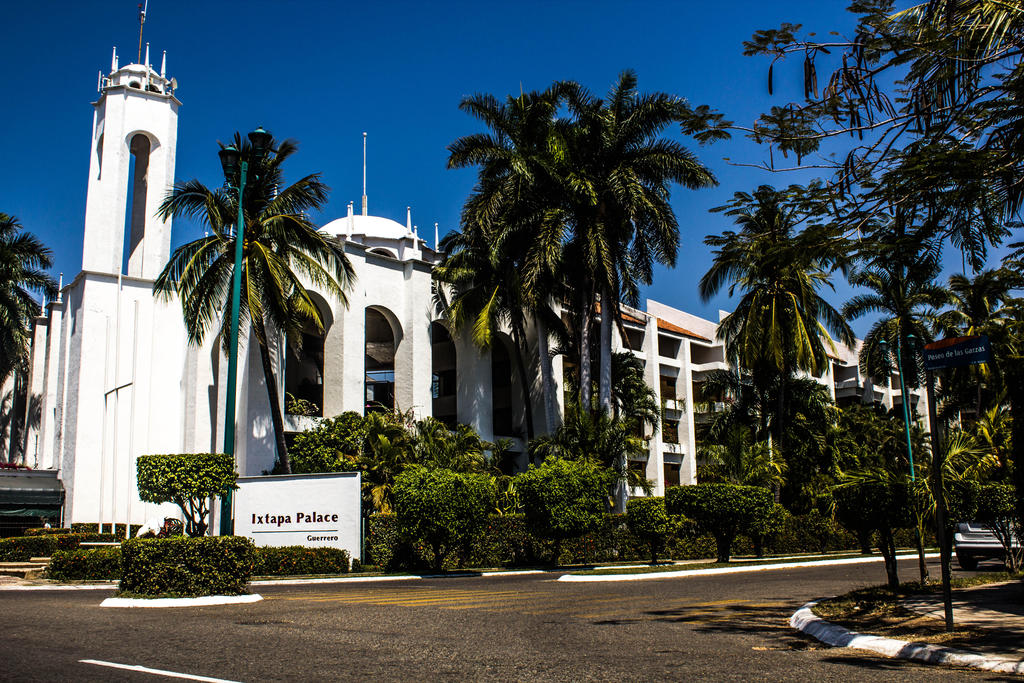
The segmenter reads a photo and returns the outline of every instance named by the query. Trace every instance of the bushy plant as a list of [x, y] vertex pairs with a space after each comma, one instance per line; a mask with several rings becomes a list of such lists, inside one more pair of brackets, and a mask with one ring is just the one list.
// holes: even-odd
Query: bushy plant
[[65, 550], [56, 550], [52, 556], [47, 571], [47, 578], [59, 581], [92, 580], [118, 580], [121, 575], [120, 571], [121, 552], [119, 546], [104, 548]]
[[137, 461], [137, 478], [140, 497], [143, 501], [155, 503], [173, 502], [182, 510], [186, 524], [186, 533], [193, 537], [203, 536], [207, 528], [209, 498], [222, 496], [237, 487], [235, 483], [237, 477], [232, 456], [226, 454], [200, 453], [200, 454], [141, 455]]
[[670, 528], [670, 521], [666, 511], [664, 497], [646, 497], [629, 500], [627, 504], [626, 515], [626, 520], [629, 530], [636, 536], [646, 542], [650, 550], [651, 564], [656, 564], [658, 551], [663, 547]]
[[1016, 490], [1011, 484], [990, 483], [979, 487], [977, 492], [975, 520], [990, 527], [1004, 549], [1006, 567], [1011, 572], [1016, 572], [1020, 564], [1022, 551], [1020, 545], [1024, 544], [1024, 528], [1017, 514]]
[[24, 531], [24, 535], [29, 536], [56, 535], [72, 533], [72, 529], [68, 528], [29, 528]]
[[609, 476], [598, 465], [587, 460], [567, 460], [556, 457], [549, 457], [539, 466], [531, 465], [529, 469], [516, 477], [516, 485], [522, 501], [527, 523], [532, 532], [544, 538], [560, 541], [580, 536], [597, 528], [608, 506]]
[[[72, 533], [99, 533], [101, 526], [97, 523], [73, 523], [70, 525]], [[125, 525], [117, 523], [114, 527], [114, 535], [120, 539], [125, 539]], [[137, 524], [131, 524], [129, 536], [133, 538], [141, 526]], [[104, 524], [102, 528], [109, 528], [110, 524]]]
[[[783, 505], [773, 502], [767, 514], [753, 517], [743, 529], [744, 533], [750, 538], [754, 546], [755, 555], [759, 558], [763, 557], [765, 545], [774, 537], [782, 532], [785, 528], [790, 514]], [[820, 536], [820, 552], [825, 552], [830, 534], [825, 533]]]
[[349, 572], [349, 552], [338, 548], [313, 548], [302, 546], [287, 546], [285, 547], [259, 547], [255, 548], [252, 574], [263, 576], [340, 574]]
[[321, 421], [316, 428], [296, 434], [293, 445], [289, 450], [293, 473], [345, 472], [357, 470], [357, 461], [367, 429], [362, 415], [353, 411], [346, 411], [339, 416]]
[[0, 539], [0, 562], [24, 562], [33, 557], [49, 557], [57, 548], [57, 536], [40, 536], [15, 537]]
[[444, 469], [429, 470], [423, 467], [415, 466], [407, 469], [396, 478], [394, 488], [394, 504], [400, 538], [412, 542], [421, 541], [429, 546], [433, 553], [433, 568], [441, 572], [445, 560], [452, 551], [469, 543], [485, 526], [489, 512], [494, 509], [495, 493], [492, 479], [484, 475], [458, 473]]
[[179, 537], [163, 539], [132, 539], [122, 543], [122, 573], [119, 589], [121, 593], [144, 596], [193, 597], [207, 595], [244, 595], [254, 564], [255, 548], [249, 538], [222, 536], [195, 538]]
[[770, 515], [773, 502], [770, 490], [759, 487], [724, 484], [698, 484], [691, 486], [674, 487], [669, 490], [666, 500], [666, 506], [669, 514], [681, 514], [694, 520], [699, 530], [712, 535], [716, 542], [717, 562], [729, 562], [732, 544], [737, 534], [745, 529], [754, 528]]

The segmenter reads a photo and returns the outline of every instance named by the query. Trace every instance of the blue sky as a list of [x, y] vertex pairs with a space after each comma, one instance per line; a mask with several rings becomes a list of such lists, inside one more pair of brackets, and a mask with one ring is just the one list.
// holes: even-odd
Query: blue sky
[[[403, 221], [409, 205], [421, 235], [431, 241], [435, 220], [443, 233], [457, 227], [460, 208], [474, 182], [473, 171], [446, 171], [447, 145], [459, 136], [479, 131], [478, 123], [457, 109], [461, 97], [481, 91], [503, 96], [545, 87], [556, 79], [573, 79], [602, 95], [624, 68], [637, 70], [642, 90], [661, 90], [721, 109], [736, 122], [751, 122], [761, 110], [800, 96], [802, 73], [798, 59], [776, 69], [775, 98], [766, 93], [766, 61], [742, 56], [742, 42], [756, 30], [796, 21], [821, 34], [853, 27], [842, 0], [795, 0], [785, 3], [739, 0], [727, 3], [577, 1], [496, 3], [464, 2], [204, 2], [151, 0], [145, 31], [155, 65], [166, 49], [169, 75], [178, 78], [180, 109], [176, 169], [177, 180], [196, 177], [211, 186], [221, 183], [216, 142], [262, 125], [278, 137], [297, 138], [301, 149], [287, 165], [292, 178], [319, 170], [333, 192], [321, 223], [345, 214], [347, 202], [360, 200], [362, 131], [369, 133], [368, 188], [370, 213]], [[0, 77], [7, 101], [0, 111], [5, 153], [0, 169], [0, 211], [12, 214], [54, 250], [56, 272], [71, 277], [80, 270], [90, 130], [98, 70], [109, 70], [111, 48], [116, 44], [122, 65], [135, 60], [139, 32], [135, 1], [12, 3], [5, 6], [5, 40], [0, 42]], [[672, 195], [683, 237], [676, 269], [660, 269], [645, 296], [709, 317], [730, 306], [724, 296], [706, 305], [699, 300], [695, 284], [712, 260], [702, 238], [730, 227], [727, 218], [707, 212], [739, 190], [749, 190], [763, 183], [788, 184], [802, 179], [734, 166], [723, 160], [761, 162], [764, 151], [742, 138], [701, 148], [686, 142], [721, 181], [719, 188], [694, 192], [679, 188]], [[172, 238], [174, 247], [201, 234], [198, 227], [176, 220]], [[838, 304], [849, 291], [839, 282]]]

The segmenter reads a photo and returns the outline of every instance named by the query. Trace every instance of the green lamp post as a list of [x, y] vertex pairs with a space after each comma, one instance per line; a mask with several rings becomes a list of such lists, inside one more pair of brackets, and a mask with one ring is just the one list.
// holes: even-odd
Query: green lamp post
[[[248, 149], [239, 150], [233, 145], [229, 145], [221, 150], [219, 154], [226, 182], [229, 187], [237, 187], [238, 205], [232, 287], [228, 367], [225, 415], [224, 442], [224, 452], [234, 457], [235, 447], [235, 429], [237, 365], [242, 265], [244, 249], [244, 209], [243, 198], [250, 162], [255, 162], [255, 173], [259, 173], [259, 163], [265, 156], [270, 147], [272, 135], [260, 127], [248, 134], [250, 145]], [[229, 535], [233, 533], [233, 523], [231, 511], [231, 493], [227, 492], [221, 499], [220, 524], [220, 535]]]
[[[897, 343], [896, 348], [897, 356], [898, 370], [900, 379], [901, 399], [905, 428], [905, 432], [908, 456], [910, 468], [910, 479], [912, 483], [916, 481], [916, 477], [911, 440], [910, 425], [910, 421], [907, 392], [902, 361], [901, 344]], [[888, 363], [889, 353], [888, 344], [884, 339], [879, 342], [880, 348]], [[907, 343], [911, 345], [916, 341], [915, 335], [909, 334], [906, 339]]]

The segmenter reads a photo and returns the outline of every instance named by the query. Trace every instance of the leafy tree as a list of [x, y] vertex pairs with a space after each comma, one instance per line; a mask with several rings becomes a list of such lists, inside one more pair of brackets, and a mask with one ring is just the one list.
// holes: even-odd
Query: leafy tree
[[415, 455], [417, 462], [429, 468], [439, 468], [463, 473], [480, 472], [484, 470], [488, 452], [494, 450], [495, 445], [485, 441], [468, 425], [460, 424], [450, 430], [445, 424], [432, 417], [427, 417], [415, 423]]
[[1013, 573], [1017, 572], [1022, 563], [1022, 552], [1021, 547], [1024, 540], [1024, 524], [1018, 514], [1015, 489], [1009, 484], [991, 483], [979, 487], [976, 500], [976, 520], [989, 526], [1003, 547], [1007, 569]]
[[516, 486], [522, 502], [527, 523], [534, 532], [543, 537], [559, 541], [580, 536], [597, 528], [607, 508], [607, 488], [609, 484], [607, 473], [589, 460], [568, 460], [556, 457], [549, 457], [539, 466], [531, 465], [527, 471], [516, 476]]
[[211, 498], [221, 496], [237, 488], [235, 482], [237, 478], [232, 457], [226, 454], [202, 453], [140, 456], [137, 460], [137, 479], [140, 498], [145, 502], [159, 503], [172, 502], [180, 508], [186, 520], [186, 533], [193, 537], [203, 536], [207, 530], [208, 505]]
[[40, 303], [32, 296], [34, 292], [50, 299], [57, 297], [57, 283], [44, 271], [52, 266], [52, 252], [34, 236], [26, 232], [16, 217], [0, 212], [0, 385], [15, 370], [26, 365], [32, 320], [40, 313]]
[[633, 534], [647, 543], [650, 549], [651, 565], [657, 564], [657, 555], [659, 550], [664, 544], [666, 536], [670, 529], [670, 521], [665, 508], [665, 500], [661, 497], [643, 497], [629, 500], [627, 504], [626, 519], [628, 527]]
[[297, 434], [290, 452], [292, 471], [296, 473], [336, 472], [355, 471], [367, 430], [362, 415], [353, 411], [347, 411], [336, 417], [323, 420], [313, 429]]
[[655, 392], [645, 380], [643, 361], [631, 352], [617, 352], [612, 355], [612, 384], [613, 416], [625, 420], [636, 433], [643, 433], [644, 426], [649, 424], [656, 433], [659, 425], [661, 413]]
[[907, 528], [911, 526], [908, 486], [905, 481], [863, 478], [852, 478], [833, 489], [840, 520], [850, 529], [867, 528], [877, 533], [878, 546], [884, 560], [889, 587], [894, 589], [899, 587], [898, 567], [896, 559], [895, 530], [901, 528]]
[[698, 457], [705, 463], [698, 468], [698, 480], [702, 483], [727, 483], [767, 487], [781, 487], [784, 480], [784, 462], [780, 459], [774, 459], [767, 441], [752, 441], [751, 429], [734, 423], [726, 433], [721, 443], [706, 443], [699, 446]]
[[406, 468], [394, 481], [394, 507], [400, 534], [405, 540], [412, 542], [421, 541], [427, 544], [433, 552], [434, 570], [441, 572], [446, 559], [451, 552], [482, 532], [495, 505], [494, 481], [484, 475], [459, 473], [444, 469], [429, 469], [419, 466]]
[[[356, 277], [342, 248], [319, 232], [308, 216], [324, 207], [328, 190], [317, 174], [308, 175], [285, 187], [282, 163], [298, 149], [295, 141], [272, 142], [265, 157], [250, 161], [249, 176], [243, 198], [244, 232], [240, 323], [250, 328], [258, 346], [266, 383], [280, 471], [290, 472], [277, 379], [271, 350], [277, 333], [290, 340], [301, 339], [303, 325], [323, 331], [322, 315], [306, 289], [306, 281], [347, 305], [346, 292]], [[231, 283], [234, 268], [235, 236], [239, 207], [237, 183], [211, 190], [195, 179], [176, 184], [163, 201], [158, 212], [161, 218], [182, 217], [194, 220], [210, 230], [210, 234], [177, 248], [154, 284], [154, 290], [168, 299], [176, 293], [181, 301], [189, 342], [200, 345], [212, 326], [220, 323], [220, 340], [225, 346], [229, 343]], [[250, 144], [235, 133], [234, 146], [250, 158]]]
[[728, 484], [699, 484], [692, 486], [672, 487], [666, 494], [666, 508], [670, 515], [683, 515], [695, 521], [702, 532], [711, 534], [715, 538], [717, 550], [717, 562], [726, 563], [730, 560], [732, 544], [737, 534], [744, 530], [762, 525], [771, 513], [773, 503], [771, 493], [766, 488]]

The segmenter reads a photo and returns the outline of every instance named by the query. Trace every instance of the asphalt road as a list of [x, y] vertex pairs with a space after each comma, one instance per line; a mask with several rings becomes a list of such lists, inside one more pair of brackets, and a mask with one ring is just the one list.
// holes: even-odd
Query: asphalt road
[[[4, 632], [0, 658], [2, 680], [159, 680], [163, 677], [80, 661], [90, 660], [235, 681], [298, 680], [694, 680], [850, 681], [931, 680], [1018, 680], [985, 673], [912, 664], [852, 650], [826, 648], [788, 628], [788, 617], [805, 601], [883, 582], [881, 563], [698, 577], [611, 583], [565, 583], [550, 574], [291, 586], [259, 586], [265, 601], [248, 605], [163, 609], [119, 609], [98, 607], [108, 591], [0, 591], [0, 620]], [[914, 562], [903, 562], [903, 577], [912, 578]]]

